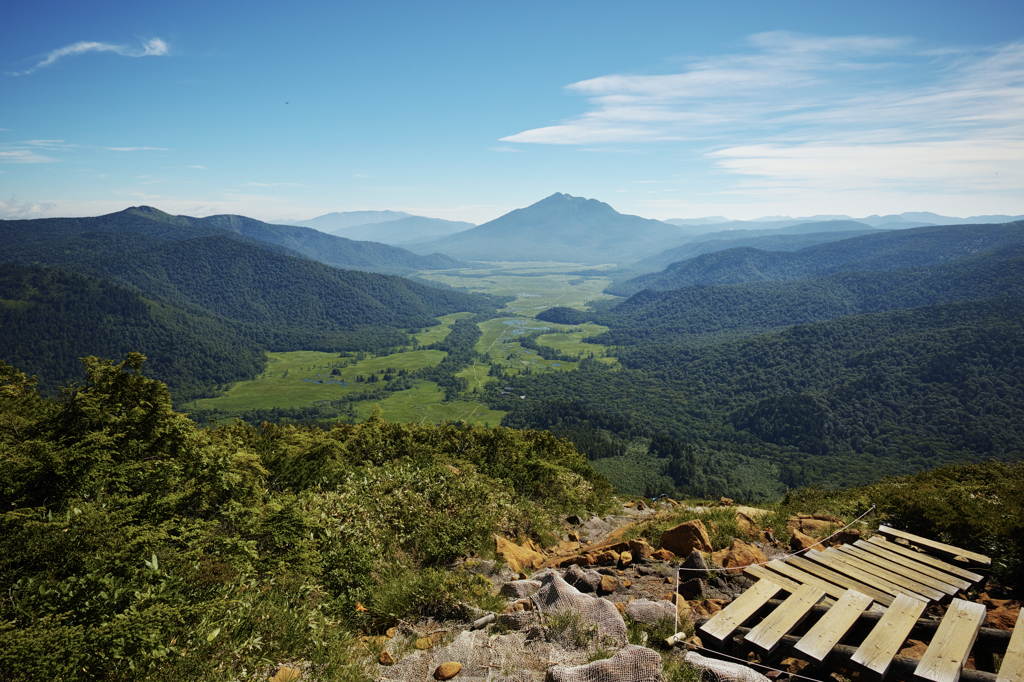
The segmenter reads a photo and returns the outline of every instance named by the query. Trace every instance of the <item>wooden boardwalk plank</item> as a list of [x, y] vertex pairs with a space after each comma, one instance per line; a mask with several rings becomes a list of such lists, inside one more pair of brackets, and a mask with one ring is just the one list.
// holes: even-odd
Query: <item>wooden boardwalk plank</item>
[[929, 565], [967, 580], [975, 584], [984, 580], [984, 576], [978, 574], [958, 566], [953, 565], [926, 554], [912, 550], [895, 543], [890, 542], [879, 536], [873, 536], [867, 541], [887, 550]]
[[733, 631], [737, 627], [754, 614], [782, 589], [778, 584], [765, 580], [760, 580], [744, 592], [721, 611], [717, 613], [706, 623], [700, 627], [701, 631], [719, 641], [725, 640]]
[[825, 592], [809, 585], [803, 585], [776, 608], [746, 635], [745, 640], [764, 651], [770, 653], [778, 646], [784, 636], [800, 624], [809, 613], [811, 608], [826, 596]]
[[860, 555], [856, 548], [851, 548], [847, 551], [839, 548], [830, 548], [824, 552], [831, 556], [842, 558], [842, 560], [870, 574], [875, 575], [905, 589], [922, 595], [932, 600], [939, 601], [944, 599], [948, 596], [946, 592], [925, 584], [920, 581], [889, 569]]
[[794, 648], [820, 663], [826, 659], [834, 646], [838, 644], [864, 611], [871, 606], [873, 600], [868, 596], [854, 590], [847, 590], [839, 600], [800, 640]]
[[985, 605], [956, 599], [951, 603], [915, 672], [915, 679], [927, 680], [931, 682], [958, 682], [964, 665], [969, 657], [973, 646], [986, 615]]
[[966, 558], [970, 561], [982, 565], [987, 566], [991, 564], [991, 559], [984, 555], [932, 540], [883, 525], [879, 525], [878, 533], [907, 540], [923, 548], [956, 557], [961, 556]]
[[1024, 682], [1024, 610], [1022, 610], [1017, 620], [1007, 649], [1002, 661], [997, 677], [997, 682]]
[[854, 546], [888, 561], [902, 565], [916, 572], [936, 579], [944, 583], [949, 584], [960, 590], [968, 590], [972, 582], [904, 556], [891, 552], [884, 547], [864, 540], [856, 540]]
[[884, 678], [887, 674], [893, 658], [897, 653], [926, 607], [926, 603], [904, 594], [899, 594], [857, 650], [851, 660], [879, 678]]
[[859, 581], [864, 584], [873, 586], [894, 596], [904, 593], [923, 601], [927, 602], [931, 600], [909, 589], [894, 584], [878, 576], [865, 572], [846, 562], [831, 555], [811, 550], [805, 554], [805, 557]]
[[786, 563], [826, 581], [831, 582], [845, 589], [853, 589], [870, 596], [884, 606], [888, 606], [894, 601], [894, 596], [837, 572], [802, 557], [790, 557]]
[[786, 562], [776, 560], [770, 562], [762, 567], [768, 569], [770, 573], [776, 573], [789, 578], [800, 584], [807, 584], [812, 585], [826, 592], [829, 596], [837, 599], [841, 597], [845, 589], [828, 581], [806, 572]]
[[791, 579], [779, 573], [769, 570], [761, 565], [754, 564], [744, 567], [743, 573], [749, 577], [756, 580], [758, 579], [769, 580], [776, 583], [785, 590], [790, 593], [794, 593], [802, 586], [801, 583]]

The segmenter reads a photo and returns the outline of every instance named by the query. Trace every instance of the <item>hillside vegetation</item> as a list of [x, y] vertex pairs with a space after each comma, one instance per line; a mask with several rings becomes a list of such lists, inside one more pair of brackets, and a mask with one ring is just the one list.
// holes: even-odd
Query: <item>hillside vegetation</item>
[[0, 661], [6, 679], [210, 679], [298, 658], [312, 661], [330, 679], [361, 679], [352, 632], [377, 633], [403, 619], [462, 616], [470, 606], [502, 607], [483, 578], [446, 569], [456, 557], [493, 552], [493, 532], [550, 543], [557, 515], [603, 510], [609, 503], [610, 487], [568, 443], [543, 432], [447, 425], [441, 427], [389, 424], [375, 417], [362, 424], [325, 430], [236, 424], [203, 431], [172, 409], [165, 385], [142, 374], [143, 356], [132, 353], [122, 363], [87, 358], [85, 382], [68, 387], [56, 401], [40, 395], [24, 374], [0, 362], [0, 588], [7, 597], [0, 604]]

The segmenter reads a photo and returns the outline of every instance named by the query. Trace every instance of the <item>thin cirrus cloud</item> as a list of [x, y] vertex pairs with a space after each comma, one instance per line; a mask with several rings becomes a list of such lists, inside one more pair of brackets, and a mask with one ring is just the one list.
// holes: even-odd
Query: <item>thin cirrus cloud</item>
[[164, 56], [168, 55], [170, 51], [166, 42], [158, 37], [142, 42], [141, 47], [136, 47], [98, 42], [82, 41], [51, 51], [39, 62], [25, 71], [9, 73], [16, 76], [29, 75], [40, 69], [50, 66], [67, 57], [77, 56], [93, 52], [111, 52], [123, 56], [131, 57]]
[[974, 188], [1000, 191], [1024, 185], [1024, 44], [1019, 43], [975, 49], [924, 49], [911, 39], [863, 36], [815, 37], [773, 31], [749, 37], [746, 51], [689, 61], [678, 73], [659, 75], [607, 75], [571, 84], [565, 89], [587, 98], [588, 110], [570, 120], [500, 138], [503, 143], [561, 145], [679, 144], [724, 173], [739, 177], [749, 188], [812, 184], [823, 188], [852, 181], [862, 188], [883, 186], [887, 182], [918, 184], [919, 189], [962, 180]]

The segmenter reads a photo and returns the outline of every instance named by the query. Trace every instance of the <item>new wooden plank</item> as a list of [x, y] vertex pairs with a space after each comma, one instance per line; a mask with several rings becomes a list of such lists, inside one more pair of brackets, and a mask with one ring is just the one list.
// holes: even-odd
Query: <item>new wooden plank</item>
[[986, 616], [986, 609], [984, 605], [956, 599], [951, 603], [915, 672], [915, 678], [932, 682], [957, 682]]
[[770, 653], [777, 647], [783, 637], [800, 624], [806, 617], [813, 606], [826, 596], [825, 592], [809, 585], [803, 585], [786, 599], [782, 604], [777, 607], [746, 635], [745, 640], [764, 651]]
[[960, 590], [968, 590], [972, 582], [904, 556], [891, 552], [884, 547], [864, 540], [858, 540], [853, 544], [858, 548], [871, 553], [885, 560], [902, 565], [914, 571], [951, 585]]
[[975, 563], [986, 566], [991, 565], [991, 559], [984, 555], [933, 540], [883, 525], [879, 525], [878, 533], [907, 540], [923, 548], [950, 555], [955, 557], [962, 556]]
[[884, 678], [887, 674], [893, 658], [898, 652], [918, 619], [926, 607], [926, 603], [905, 594], [899, 594], [857, 650], [851, 660], [879, 678]]
[[870, 585], [895, 597], [902, 593], [906, 594], [926, 602], [931, 600], [909, 589], [894, 584], [880, 577], [863, 571], [847, 562], [822, 552], [811, 550], [806, 553], [805, 557], [859, 581], [863, 584]]
[[867, 541], [887, 550], [926, 564], [975, 583], [981, 582], [985, 577], [958, 566], [953, 565], [924, 553], [918, 552], [888, 541], [879, 536], [873, 536]]
[[753, 586], [745, 591], [725, 608], [717, 613], [706, 623], [701, 627], [701, 631], [719, 641], [723, 641], [739, 626], [761, 608], [770, 599], [782, 589], [779, 585], [770, 581], [760, 580]]
[[750, 578], [757, 579], [769, 580], [776, 583], [783, 589], [790, 593], [794, 593], [802, 586], [801, 583], [795, 581], [778, 573], [768, 570], [764, 566], [753, 564], [745, 567], [742, 572]]
[[846, 589], [853, 589], [870, 596], [881, 604], [888, 607], [894, 601], [894, 596], [842, 574], [802, 557], [790, 557], [786, 562], [800, 569]]
[[854, 548], [849, 551], [844, 551], [839, 548], [830, 548], [825, 550], [825, 553], [852, 565], [869, 574], [876, 576], [900, 587], [924, 596], [935, 601], [943, 600], [947, 596], [945, 592], [903, 575], [892, 571], [853, 553], [859, 551]]
[[873, 564], [890, 573], [903, 576], [917, 583], [935, 590], [947, 596], [955, 596], [959, 590], [957, 586], [917, 571], [901, 563], [893, 561], [853, 545], [844, 545], [837, 547], [838, 550], [856, 557], [863, 561]]
[[873, 601], [870, 597], [854, 590], [847, 590], [835, 605], [826, 612], [819, 620], [800, 640], [794, 648], [816, 661], [823, 663], [835, 645], [839, 643], [865, 610], [869, 608]]
[[760, 568], [769, 569], [768, 572], [774, 574], [780, 574], [798, 583], [812, 585], [826, 592], [830, 597], [841, 598], [845, 589], [834, 584], [828, 581], [801, 570], [783, 561], [776, 560], [769, 563]]
[[1016, 622], [1011, 638], [997, 675], [997, 682], [1024, 682], [1024, 611], [1022, 611]]

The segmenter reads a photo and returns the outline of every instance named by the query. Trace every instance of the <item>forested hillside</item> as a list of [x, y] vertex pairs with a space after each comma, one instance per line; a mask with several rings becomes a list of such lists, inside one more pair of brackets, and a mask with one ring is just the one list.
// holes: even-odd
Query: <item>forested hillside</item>
[[[816, 278], [782, 282], [763, 282], [718, 286], [695, 286], [664, 292], [646, 290], [617, 305], [581, 316], [613, 329], [592, 339], [593, 343], [633, 345], [655, 342], [687, 344], [772, 330], [846, 316], [1003, 296], [1024, 296], [1024, 245], [1011, 245], [948, 263], [886, 272], [845, 273]], [[552, 321], [550, 310], [538, 317]]]
[[114, 357], [135, 351], [148, 353], [152, 375], [174, 386], [179, 399], [186, 400], [215, 384], [246, 379], [261, 371], [266, 362], [262, 347], [229, 322], [210, 315], [196, 314], [155, 302], [109, 282], [52, 268], [0, 266], [0, 346], [3, 350], [3, 360], [39, 377], [39, 387], [51, 395], [61, 386], [82, 374], [81, 357], [100, 353]]
[[[575, 432], [583, 451], [615, 458], [615, 466], [668, 477], [682, 492], [701, 495], [725, 491], [747, 499], [777, 495], [782, 486], [820, 485], [837, 488], [873, 480], [881, 473], [907, 473], [944, 464], [993, 458], [1011, 462], [1024, 456], [1024, 309], [1019, 296], [846, 317], [739, 340], [695, 347], [648, 343], [617, 350], [624, 368], [616, 370], [595, 362], [582, 363], [579, 372], [499, 376], [498, 385], [511, 385], [526, 401], [493, 394], [490, 404], [509, 413], [504, 423], [522, 427], [545, 427], [570, 436]], [[660, 437], [679, 441], [682, 446], [661, 447], [658, 454], [640, 440]]]
[[608, 288], [606, 293], [627, 296], [645, 289], [666, 291], [689, 286], [731, 284], [759, 281], [781, 281], [823, 276], [840, 272], [885, 271], [945, 262], [1008, 245], [1024, 243], [1024, 220], [1011, 223], [992, 225], [960, 225], [944, 227], [926, 227], [880, 232], [804, 248], [794, 252], [739, 248], [709, 253], [673, 264], [660, 273], [651, 273]]

